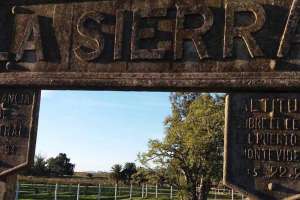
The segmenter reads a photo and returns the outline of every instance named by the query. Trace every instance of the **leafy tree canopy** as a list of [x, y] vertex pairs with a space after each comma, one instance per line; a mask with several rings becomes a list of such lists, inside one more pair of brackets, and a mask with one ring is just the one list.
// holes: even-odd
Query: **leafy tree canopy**
[[212, 180], [219, 181], [222, 173], [223, 137], [224, 115], [224, 99], [220, 97], [207, 94], [187, 93], [174, 93], [171, 95], [172, 111], [172, 115], [167, 118], [165, 122], [166, 130], [166, 134], [163, 140], [149, 140], [149, 150], [140, 156], [141, 162], [146, 165], [149, 161], [162, 166], [169, 166], [178, 176], [177, 183], [183, 190], [186, 199], [198, 200], [196, 187], [201, 185], [205, 187], [199, 199], [206, 199]]
[[27, 170], [23, 173], [24, 175], [39, 176], [69, 176], [74, 174], [74, 169], [75, 165], [71, 163], [70, 164], [70, 160], [65, 153], [60, 153], [57, 157], [46, 160], [46, 158], [40, 155], [35, 156], [34, 164]]
[[74, 164], [70, 163], [70, 160], [65, 153], [60, 153], [57, 157], [48, 159], [48, 167], [50, 175], [55, 176], [63, 176], [68, 175], [70, 176], [74, 174], [74, 170], [75, 166]]
[[131, 182], [132, 178], [133, 175], [137, 172], [137, 168], [135, 163], [129, 162], [127, 163], [125, 163], [124, 167], [122, 172], [125, 180], [124, 180], [128, 185]]
[[41, 176], [48, 176], [49, 172], [48, 170], [46, 158], [45, 158], [41, 155], [37, 155], [34, 160], [34, 162], [32, 166], [27, 170], [23, 173], [24, 175]]
[[114, 164], [116, 165], [112, 166], [111, 175], [110, 173], [111, 178], [115, 181], [116, 184], [119, 184], [120, 181], [124, 179], [123, 173], [122, 170], [123, 170], [122, 165], [118, 164]]

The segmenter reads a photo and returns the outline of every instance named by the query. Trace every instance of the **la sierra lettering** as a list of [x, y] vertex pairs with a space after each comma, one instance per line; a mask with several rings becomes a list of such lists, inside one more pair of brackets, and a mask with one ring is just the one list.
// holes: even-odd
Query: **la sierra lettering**
[[[78, 60], [89, 62], [101, 57], [106, 47], [107, 39], [106, 35], [110, 35], [114, 37], [113, 54], [113, 60], [129, 59], [132, 60], [157, 60], [164, 59], [171, 53], [171, 60], [182, 60], [184, 52], [184, 42], [191, 41], [197, 53], [199, 60], [208, 59], [212, 57], [207, 50], [207, 44], [203, 37], [208, 34], [214, 26], [223, 26], [224, 32], [222, 55], [222, 59], [232, 58], [234, 49], [234, 39], [241, 39], [246, 47], [251, 58], [265, 57], [264, 52], [253, 35], [263, 28], [267, 17], [263, 6], [257, 3], [250, 1], [236, 1], [228, 0], [225, 4], [224, 14], [225, 24], [218, 24], [214, 22], [214, 14], [211, 8], [203, 4], [188, 6], [176, 5], [176, 8], [139, 9], [131, 11], [117, 9], [114, 17], [115, 24], [108, 24], [104, 21], [106, 13], [92, 11], [82, 14], [78, 20], [76, 26], [77, 32], [83, 39], [80, 44], [72, 48], [72, 51]], [[22, 60], [24, 53], [29, 50], [35, 50], [36, 60], [39, 61], [44, 60], [41, 30], [38, 15], [31, 15], [22, 33], [15, 33], [23, 35], [23, 39], [14, 53], [16, 62]], [[278, 49], [274, 57], [282, 58], [288, 55], [297, 35], [296, 31], [300, 17], [300, 1], [294, 0], [293, 4], [291, 5], [284, 29], [278, 37], [280, 38], [277, 45]], [[129, 58], [125, 58], [122, 54], [123, 48], [124, 32], [129, 31], [125, 28], [127, 23], [130, 23], [130, 37], [131, 41]], [[249, 24], [245, 25], [236, 25], [235, 21], [240, 17], [238, 13], [247, 13], [255, 19]], [[188, 17], [198, 15], [199, 26], [195, 27], [187, 27]], [[140, 27], [140, 24], [148, 20], [155, 20], [154, 26], [146, 27]], [[9, 52], [0, 52], [0, 60], [4, 61], [8, 60]], [[156, 46], [144, 48], [143, 42], [156, 41]], [[175, 16], [171, 19], [168, 15], [171, 9], [175, 10]], [[132, 22], [123, 19], [130, 12]], [[160, 38], [161, 33], [168, 36]], [[32, 35], [34, 40], [29, 40]]]

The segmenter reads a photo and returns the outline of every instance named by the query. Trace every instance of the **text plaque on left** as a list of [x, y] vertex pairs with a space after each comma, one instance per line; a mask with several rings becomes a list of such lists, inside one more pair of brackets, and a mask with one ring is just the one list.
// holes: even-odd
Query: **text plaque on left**
[[16, 173], [18, 171], [26, 167], [32, 162], [34, 157], [36, 140], [38, 116], [40, 100], [40, 90], [22, 89], [0, 89], [0, 159], [0, 177]]
[[300, 195], [300, 93], [240, 93], [227, 95], [226, 104], [225, 150], [224, 180], [225, 184], [247, 194], [252, 199], [298, 199]]

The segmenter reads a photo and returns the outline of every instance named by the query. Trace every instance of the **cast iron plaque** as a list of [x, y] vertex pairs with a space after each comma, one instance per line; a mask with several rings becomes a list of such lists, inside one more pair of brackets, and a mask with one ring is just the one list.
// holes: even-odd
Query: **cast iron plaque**
[[18, 89], [0, 89], [0, 177], [11, 174], [28, 166], [32, 162], [34, 157], [37, 129], [40, 93], [40, 91]]
[[243, 192], [253, 199], [295, 199], [300, 196], [300, 94], [290, 93], [240, 93], [227, 95], [226, 104], [225, 150], [224, 180], [225, 184]]
[[300, 88], [300, 60], [299, 31], [298, 26], [300, 15], [300, 0], [210, 0], [204, 1], [190, 0], [115, 0], [93, 1], [77, 0], [13, 0], [0, 2], [0, 58], [1, 64], [0, 85], [45, 88], [66, 88], [134, 90], [190, 90], [201, 89], [213, 91], [228, 91], [245, 89], [250, 90], [294, 90]]

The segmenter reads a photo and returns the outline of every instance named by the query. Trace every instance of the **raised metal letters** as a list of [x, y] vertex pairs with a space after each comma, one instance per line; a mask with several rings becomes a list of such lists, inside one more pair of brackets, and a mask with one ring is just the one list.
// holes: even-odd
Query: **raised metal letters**
[[0, 91], [0, 160], [0, 178], [13, 174], [29, 165], [33, 160], [34, 156], [37, 127], [40, 92], [31, 90], [2, 89]]
[[120, 10], [118, 10], [116, 14], [116, 23], [115, 38], [114, 55], [114, 60], [117, 60], [122, 59], [122, 52], [123, 44], [124, 22], [124, 11]]
[[[253, 2], [248, 0], [240, 2], [235, 1], [227, 0], [225, 6], [226, 14], [225, 18], [225, 22], [224, 45], [224, 57], [228, 57], [232, 56], [233, 43], [234, 37], [239, 37], [243, 39], [250, 53], [251, 57], [264, 56], [262, 51], [251, 34], [256, 32], [260, 30], [263, 26], [265, 22], [265, 12], [263, 8], [259, 5]], [[245, 27], [234, 27], [236, 14], [238, 12], [252, 12], [255, 17], [255, 22], [252, 24]]]
[[[185, 40], [190, 39], [192, 40], [197, 50], [198, 56], [199, 54], [200, 59], [207, 58], [209, 57], [206, 47], [202, 38], [202, 35], [206, 33], [211, 27], [213, 24], [213, 15], [206, 5], [197, 5], [199, 6], [191, 7], [182, 7], [178, 6], [177, 11], [176, 27], [175, 34], [174, 58], [177, 59], [182, 59], [183, 53], [183, 45]], [[189, 15], [194, 14], [201, 14], [204, 20], [204, 21], [201, 27], [194, 30], [186, 30], [184, 26], [185, 22], [185, 16], [189, 14]]]
[[252, 199], [266, 199], [270, 200], [281, 199], [296, 199], [295, 197], [300, 194], [300, 95], [292, 93], [242, 93], [227, 95], [226, 108], [225, 149], [224, 181], [226, 185], [239, 190], [248, 195]]
[[[26, 50], [35, 50], [36, 52], [36, 60], [39, 61], [44, 59], [42, 44], [41, 37], [40, 28], [39, 23], [38, 16], [34, 15], [28, 15], [29, 19], [25, 29], [22, 41], [21, 41], [16, 53], [16, 61], [20, 61], [23, 57], [25, 49]], [[33, 41], [29, 41], [31, 36], [33, 37]]]
[[138, 48], [138, 44], [139, 40], [154, 39], [156, 30], [153, 28], [144, 28], [139, 30], [139, 24], [141, 24], [141, 18], [145, 19], [149, 17], [165, 17], [167, 14], [167, 9], [158, 9], [150, 10], [151, 9], [142, 11], [138, 10], [134, 11], [133, 16], [132, 40], [131, 49], [131, 58], [134, 59], [160, 59], [164, 58], [165, 55], [168, 48], [142, 49]]
[[[92, 42], [88, 41], [87, 40], [86, 45], [88, 45], [88, 47], [84, 47], [80, 46], [73, 50], [78, 58], [84, 61], [90, 61], [95, 59], [99, 57], [101, 54], [104, 48], [104, 39], [102, 35], [95, 30], [91, 29], [88, 29], [84, 26], [90, 22], [87, 20], [95, 20], [99, 25], [103, 21], [103, 17], [101, 13], [91, 12], [90, 13], [82, 14], [84, 15], [80, 18], [77, 26], [79, 34], [85, 37], [90, 40], [91, 39], [93, 40], [94, 44]], [[87, 52], [82, 48], [89, 48], [90, 45], [91, 50], [92, 48], [91, 52]]]
[[290, 49], [291, 43], [293, 43], [299, 37], [296, 37], [296, 32], [298, 24], [299, 26], [300, 14], [300, 1], [298, 0], [294, 0], [292, 5], [290, 11], [286, 26], [280, 44], [278, 52], [278, 57], [283, 57], [287, 55]]
[[[298, 40], [296, 26], [298, 20], [297, 1], [286, 0], [278, 2], [271, 1], [229, 0], [222, 2], [217, 0], [201, 2], [196, 1], [154, 0], [149, 1], [127, 0], [67, 2], [63, 5], [62, 0], [57, 5], [55, 0], [50, 4], [30, 2], [30, 6], [18, 1], [17, 7], [13, 7], [13, 3], [9, 2], [14, 11], [13, 15], [3, 14], [0, 23], [0, 27], [4, 27], [8, 22], [12, 31], [4, 30], [0, 31], [0, 69], [0, 85], [6, 85], [23, 86], [45, 88], [106, 88], [124, 90], [150, 89], [154, 90], [203, 89], [212, 91], [226, 91], [250, 89], [269, 90], [294, 90], [300, 88], [300, 53], [296, 43], [291, 49], [288, 45]], [[8, 7], [1, 7], [0, 12], [7, 12]]]

